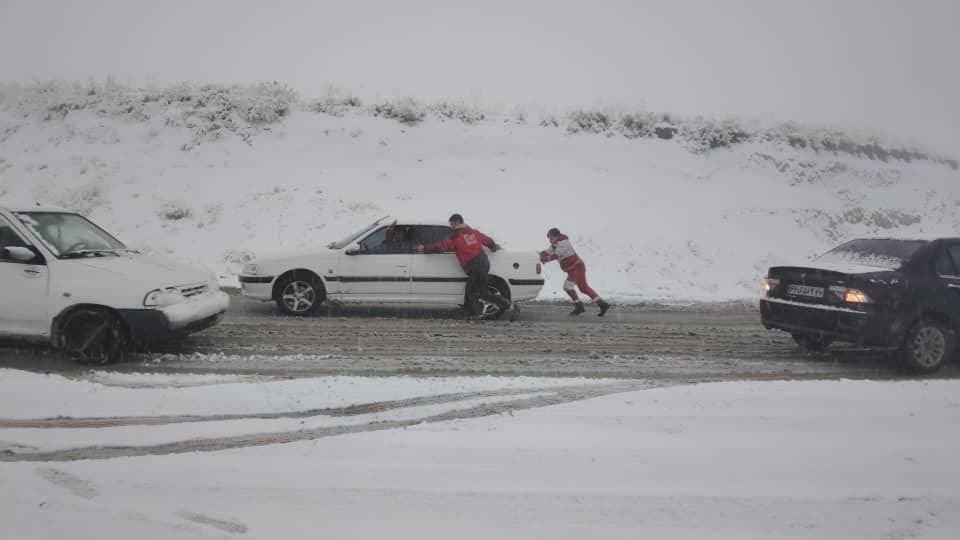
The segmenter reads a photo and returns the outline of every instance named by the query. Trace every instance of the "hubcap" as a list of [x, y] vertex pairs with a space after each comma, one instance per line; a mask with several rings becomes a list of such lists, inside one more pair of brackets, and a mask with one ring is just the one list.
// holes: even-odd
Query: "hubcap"
[[292, 312], [301, 313], [308, 311], [312, 308], [316, 300], [316, 294], [313, 286], [308, 283], [300, 281], [293, 281], [286, 286], [282, 292], [282, 300], [285, 306]]
[[946, 347], [946, 338], [940, 329], [935, 327], [924, 327], [919, 330], [913, 341], [912, 346], [913, 357], [917, 363], [924, 367], [933, 367], [939, 365], [943, 358]]
[[[483, 317], [490, 317], [495, 316], [503, 309], [498, 304], [481, 299], [480, 301], [482, 308], [481, 313]], [[495, 296], [502, 296], [500, 292], [496, 287], [488, 286], [488, 293]]]

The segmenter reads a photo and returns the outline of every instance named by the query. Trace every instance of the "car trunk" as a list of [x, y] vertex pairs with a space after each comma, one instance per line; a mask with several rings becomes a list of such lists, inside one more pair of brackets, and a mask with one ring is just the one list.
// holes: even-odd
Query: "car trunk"
[[769, 292], [768, 297], [788, 300], [796, 302], [836, 306], [844, 306], [844, 291], [848, 288], [864, 289], [869, 283], [858, 275], [813, 267], [791, 266], [770, 267], [768, 278], [780, 281]]

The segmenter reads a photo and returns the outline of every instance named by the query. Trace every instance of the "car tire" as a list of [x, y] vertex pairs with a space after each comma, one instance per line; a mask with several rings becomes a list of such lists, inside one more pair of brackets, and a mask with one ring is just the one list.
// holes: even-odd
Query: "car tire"
[[792, 337], [797, 344], [804, 350], [810, 352], [823, 352], [831, 345], [833, 340], [828, 337], [819, 335], [799, 334], [792, 334]]
[[[480, 320], [499, 320], [507, 311], [496, 304], [491, 304], [485, 303], [481, 300], [483, 311], [480, 316]], [[487, 288], [489, 293], [502, 297], [508, 300], [510, 299], [509, 292], [504, 284], [498, 279], [490, 279]]]
[[89, 365], [101, 365], [122, 361], [126, 354], [129, 342], [126, 331], [120, 319], [108, 310], [100, 308], [80, 308], [69, 313], [60, 326], [61, 344], [64, 351], [69, 357], [79, 363]]
[[940, 369], [953, 355], [955, 343], [955, 337], [945, 325], [932, 320], [921, 320], [909, 331], [899, 353], [901, 364], [908, 370], [915, 373], [931, 373]]
[[280, 311], [286, 315], [295, 316], [306, 316], [312, 314], [325, 300], [325, 289], [321, 280], [314, 275], [300, 272], [293, 272], [282, 278], [277, 284], [275, 301]]

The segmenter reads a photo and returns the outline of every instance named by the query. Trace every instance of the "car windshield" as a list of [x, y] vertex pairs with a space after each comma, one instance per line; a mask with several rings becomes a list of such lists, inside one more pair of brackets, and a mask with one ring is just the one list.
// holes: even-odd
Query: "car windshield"
[[124, 244], [80, 215], [71, 213], [57, 212], [21, 212], [16, 215], [22, 223], [28, 227], [60, 258], [84, 255], [92, 255], [113, 252], [127, 249]]
[[354, 233], [337, 242], [334, 242], [328, 245], [328, 248], [333, 249], [342, 249], [350, 245], [358, 240], [362, 236], [368, 232], [374, 227], [378, 225], [383, 219], [368, 225]]
[[929, 242], [921, 240], [865, 239], [859, 239], [850, 241], [835, 248], [816, 258], [815, 262], [826, 263], [854, 264], [884, 269], [895, 270], [901, 268], [913, 255], [920, 248]]

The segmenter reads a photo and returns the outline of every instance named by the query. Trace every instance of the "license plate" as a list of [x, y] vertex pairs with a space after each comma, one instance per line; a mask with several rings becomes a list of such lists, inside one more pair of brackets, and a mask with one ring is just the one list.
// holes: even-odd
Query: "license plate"
[[810, 297], [815, 298], [823, 298], [826, 290], [822, 287], [818, 287], [803, 285], [798, 285], [794, 284], [788, 286], [787, 291], [789, 295]]

